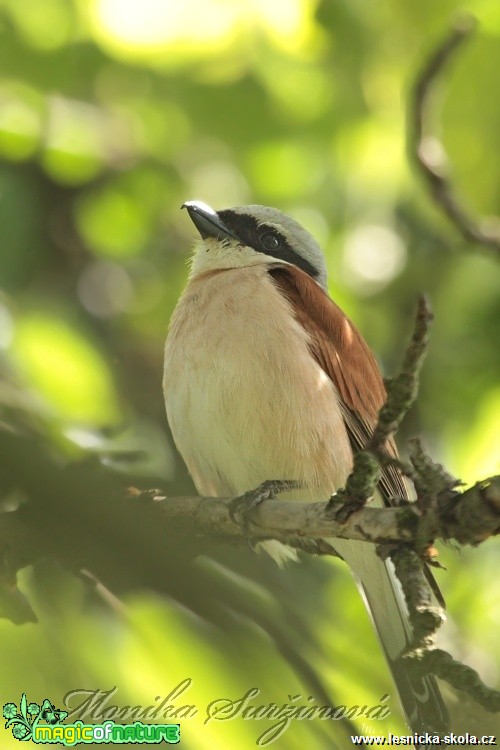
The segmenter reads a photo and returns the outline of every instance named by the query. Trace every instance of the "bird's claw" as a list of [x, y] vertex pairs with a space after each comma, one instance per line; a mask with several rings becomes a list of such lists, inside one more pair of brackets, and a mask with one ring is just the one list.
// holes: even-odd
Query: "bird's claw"
[[251, 524], [256, 525], [252, 517], [256, 508], [263, 502], [270, 499], [275, 499], [282, 492], [294, 489], [298, 489], [301, 485], [295, 480], [268, 480], [259, 485], [256, 489], [248, 491], [235, 498], [230, 502], [228, 510], [231, 520], [240, 527], [245, 538], [252, 549], [253, 547], [251, 540]]

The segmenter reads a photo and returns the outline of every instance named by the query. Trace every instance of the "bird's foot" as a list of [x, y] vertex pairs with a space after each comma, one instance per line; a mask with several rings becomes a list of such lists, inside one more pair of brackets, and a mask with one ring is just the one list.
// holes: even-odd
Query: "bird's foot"
[[342, 523], [346, 523], [350, 516], [365, 505], [365, 501], [357, 502], [351, 499], [345, 500], [346, 493], [343, 489], [339, 490], [329, 499], [326, 510], [328, 515], [333, 518], [337, 522]]
[[300, 483], [295, 480], [267, 480], [260, 485], [256, 489], [248, 491], [232, 500], [229, 505], [229, 516], [233, 522], [240, 526], [242, 532], [250, 546], [253, 548], [251, 541], [251, 524], [254, 523], [252, 517], [256, 508], [263, 502], [270, 499], [276, 499], [277, 495], [285, 491], [300, 488]]

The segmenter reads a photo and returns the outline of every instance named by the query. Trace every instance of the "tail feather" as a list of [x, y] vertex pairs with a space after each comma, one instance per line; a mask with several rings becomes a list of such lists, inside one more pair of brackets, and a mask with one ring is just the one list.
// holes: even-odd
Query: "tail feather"
[[377, 555], [373, 546], [369, 544], [338, 539], [330, 540], [330, 542], [350, 567], [375, 628], [395, 683], [406, 719], [412, 731], [442, 733], [448, 730], [448, 714], [435, 679], [431, 676], [420, 678], [411, 673], [401, 654], [411, 642], [411, 628], [403, 595], [391, 562], [381, 560]]

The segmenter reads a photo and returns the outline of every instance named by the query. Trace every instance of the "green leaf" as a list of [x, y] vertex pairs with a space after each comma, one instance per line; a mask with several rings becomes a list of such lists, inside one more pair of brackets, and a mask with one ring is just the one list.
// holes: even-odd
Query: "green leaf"
[[28, 722], [27, 709], [27, 700], [26, 695], [24, 692], [22, 695], [20, 706], [20, 710], [21, 714], [25, 720], [27, 722]]

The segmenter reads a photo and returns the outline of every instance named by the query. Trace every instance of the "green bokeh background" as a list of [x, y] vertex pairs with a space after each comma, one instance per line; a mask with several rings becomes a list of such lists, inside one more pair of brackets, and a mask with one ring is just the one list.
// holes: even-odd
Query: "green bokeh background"
[[[169, 317], [185, 281], [193, 227], [179, 207], [184, 200], [201, 199], [217, 208], [246, 203], [272, 204], [295, 216], [315, 235], [326, 251], [332, 297], [354, 318], [388, 374], [396, 370], [412, 325], [416, 294], [427, 291], [436, 315], [419, 401], [400, 432], [400, 444], [419, 433], [433, 456], [468, 484], [498, 472], [500, 273], [491, 253], [465, 244], [431, 204], [406, 155], [405, 124], [410, 82], [459, 9], [476, 14], [481, 26], [437, 86], [435, 132], [445, 145], [458, 197], [494, 227], [500, 212], [500, 96], [500, 7], [495, 0], [422, 2], [347, 0], [0, 0], [0, 407], [15, 422], [16, 410], [35, 425], [62, 465], [97, 455], [136, 484], [165, 487], [172, 494], [189, 494], [193, 489], [168, 433], [161, 395], [162, 348]], [[59, 706], [68, 689], [117, 689], [115, 704], [150, 704], [188, 676], [193, 682], [186, 701], [199, 707], [199, 716], [180, 723], [185, 748], [252, 748], [269, 721], [204, 722], [206, 705], [216, 698], [240, 696], [256, 685], [262, 692], [257, 702], [280, 704], [299, 694], [302, 704], [320, 683], [334, 705], [374, 704], [393, 688], [369, 623], [349, 576], [337, 561], [309, 560], [281, 571], [248, 550], [218, 550], [178, 573], [180, 579], [200, 573], [212, 580], [220, 617], [209, 621], [192, 604], [139, 591], [127, 596], [121, 613], [90, 600], [82, 581], [52, 565], [23, 571], [18, 584], [29, 597], [40, 622], [19, 625], [0, 619], [1, 702], [49, 698]], [[491, 541], [477, 550], [439, 549], [447, 570], [437, 573], [450, 613], [443, 644], [478, 671], [489, 685], [500, 687], [498, 545]], [[352, 746], [340, 722], [296, 721], [273, 746], [282, 750]], [[451, 692], [447, 696], [458, 730], [500, 734], [500, 721]], [[356, 723], [359, 733], [405, 732], [395, 700], [390, 721]], [[1, 748], [19, 747], [2, 728]]]

